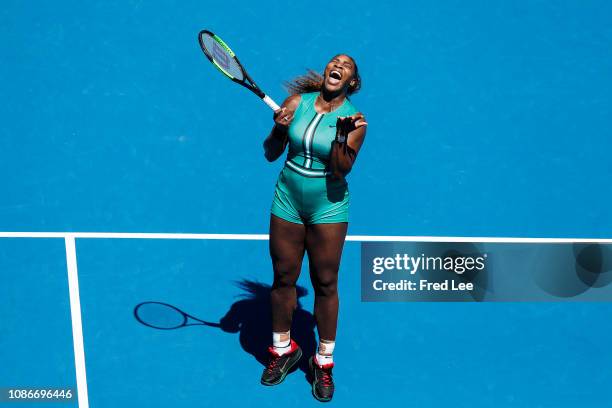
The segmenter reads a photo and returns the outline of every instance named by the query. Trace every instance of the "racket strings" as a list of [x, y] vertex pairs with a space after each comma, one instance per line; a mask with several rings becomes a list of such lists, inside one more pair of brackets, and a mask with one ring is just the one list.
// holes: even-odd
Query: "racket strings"
[[201, 42], [203, 49], [207, 56], [211, 59], [213, 63], [227, 75], [232, 78], [243, 82], [245, 78], [241, 66], [236, 60], [231, 52], [227, 50], [225, 46], [208, 33], [201, 33]]

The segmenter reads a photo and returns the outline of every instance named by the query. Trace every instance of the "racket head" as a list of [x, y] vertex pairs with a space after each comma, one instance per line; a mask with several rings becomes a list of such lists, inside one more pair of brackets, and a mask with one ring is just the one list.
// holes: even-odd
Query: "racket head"
[[144, 302], [137, 305], [134, 310], [134, 317], [142, 324], [149, 327], [162, 330], [168, 330], [177, 329], [188, 325], [188, 315], [172, 305], [161, 302], [149, 302]]
[[237, 82], [244, 83], [248, 78], [245, 71], [232, 50], [222, 39], [210, 31], [208, 30], [201, 30], [198, 36], [199, 43], [203, 52], [212, 64], [222, 73], [229, 78]]

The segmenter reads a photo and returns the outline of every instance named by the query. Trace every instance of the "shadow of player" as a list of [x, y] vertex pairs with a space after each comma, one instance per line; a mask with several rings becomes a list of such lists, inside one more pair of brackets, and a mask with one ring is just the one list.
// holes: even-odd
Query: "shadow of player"
[[[233, 304], [225, 315], [220, 320], [220, 326], [223, 331], [233, 333], [239, 332], [239, 340], [243, 350], [252, 355], [263, 365], [267, 364], [269, 357], [267, 349], [271, 342], [272, 325], [271, 320], [270, 285], [248, 280], [242, 280], [235, 283], [243, 290], [242, 299]], [[309, 372], [307, 358], [314, 354], [316, 346], [315, 331], [314, 332], [315, 323], [313, 314], [303, 309], [299, 299], [307, 295], [307, 290], [303, 287], [297, 285], [297, 305], [293, 315], [293, 320], [291, 332], [291, 337], [301, 346], [304, 356], [300, 361], [299, 368], [305, 373]]]
[[[198, 325], [205, 325], [211, 327], [217, 327], [228, 333], [239, 333], [239, 341], [243, 350], [253, 356], [263, 366], [267, 365], [269, 355], [267, 350], [271, 343], [272, 332], [270, 294], [272, 286], [259, 282], [244, 279], [234, 283], [243, 291], [238, 295], [240, 299], [233, 303], [225, 315], [220, 319], [218, 323], [206, 322], [171, 305], [157, 302], [143, 302], [135, 307], [134, 314], [137, 320], [142, 324], [152, 328], [167, 330], [193, 325], [188, 323], [187, 316]], [[297, 305], [293, 315], [293, 321], [291, 331], [291, 336], [301, 347], [304, 354], [297, 367], [306, 374], [308, 373], [308, 358], [316, 351], [315, 322], [313, 314], [303, 309], [299, 300], [308, 293], [304, 287], [296, 286]], [[178, 318], [181, 324], [172, 324], [167, 327], [157, 321], [167, 314], [167, 310], [173, 310], [179, 314]], [[159, 305], [158, 311], [146, 317], [140, 308], [146, 304]], [[183, 323], [181, 314], [185, 315], [185, 325]]]

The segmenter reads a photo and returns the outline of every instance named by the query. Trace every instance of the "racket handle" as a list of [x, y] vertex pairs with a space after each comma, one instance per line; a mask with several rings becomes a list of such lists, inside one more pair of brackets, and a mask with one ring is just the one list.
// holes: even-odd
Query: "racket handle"
[[275, 103], [269, 96], [265, 95], [264, 95], [262, 99], [272, 110], [276, 111], [280, 109], [280, 106]]

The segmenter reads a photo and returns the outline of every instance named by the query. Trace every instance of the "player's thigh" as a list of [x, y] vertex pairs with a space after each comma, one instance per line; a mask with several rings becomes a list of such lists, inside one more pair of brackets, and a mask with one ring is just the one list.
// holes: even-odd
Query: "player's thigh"
[[323, 275], [337, 274], [340, 262], [347, 231], [348, 224], [343, 222], [341, 223], [315, 224], [306, 226], [306, 250], [308, 254], [311, 274], [313, 278], [322, 278], [329, 279], [331, 276], [320, 276]]
[[306, 230], [304, 225], [290, 222], [271, 214], [270, 225], [270, 231], [269, 248], [275, 275], [297, 275], [293, 277], [296, 281], [300, 271], [305, 249], [305, 242]]

